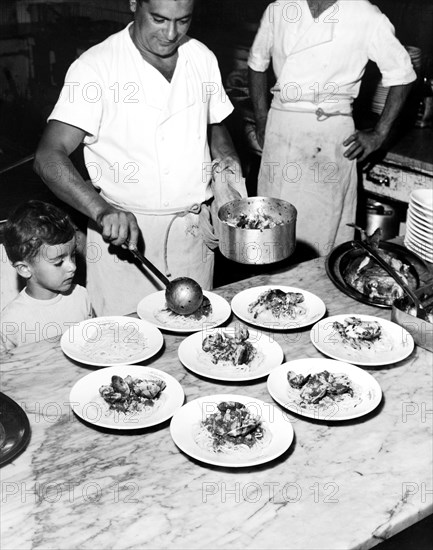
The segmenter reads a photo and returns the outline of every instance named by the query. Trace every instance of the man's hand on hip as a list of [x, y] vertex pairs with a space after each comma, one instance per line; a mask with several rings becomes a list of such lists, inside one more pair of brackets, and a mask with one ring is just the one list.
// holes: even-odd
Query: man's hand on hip
[[359, 130], [350, 136], [343, 142], [343, 146], [348, 147], [348, 148], [343, 155], [350, 160], [354, 160], [363, 161], [373, 152], [380, 148], [385, 140], [385, 136], [384, 136], [375, 130], [371, 129], [369, 130]]

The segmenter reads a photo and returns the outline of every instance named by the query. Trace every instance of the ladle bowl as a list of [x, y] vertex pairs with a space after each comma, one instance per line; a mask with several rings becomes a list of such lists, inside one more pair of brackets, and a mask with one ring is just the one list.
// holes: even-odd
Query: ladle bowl
[[202, 304], [203, 300], [203, 292], [201, 286], [193, 279], [186, 277], [179, 277], [169, 282], [166, 288], [165, 295], [167, 305], [169, 309], [178, 314], [183, 315], [188, 315], [197, 311]]

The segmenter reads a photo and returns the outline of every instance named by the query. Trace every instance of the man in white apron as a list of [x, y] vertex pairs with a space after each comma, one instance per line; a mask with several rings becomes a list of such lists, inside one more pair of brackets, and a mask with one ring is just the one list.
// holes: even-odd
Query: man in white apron
[[[362, 160], [383, 144], [409, 92], [410, 84], [416, 77], [408, 54], [395, 37], [392, 25], [381, 11], [366, 0], [280, 0], [270, 4], [264, 14], [249, 56], [250, 90], [255, 112], [257, 138], [263, 149], [258, 182], [258, 194], [287, 200], [297, 208], [297, 241], [309, 247], [314, 255], [327, 255], [334, 246], [353, 238], [353, 229], [345, 224], [355, 222], [357, 195], [356, 159]], [[352, 104], [359, 92], [360, 84], [368, 59], [376, 62], [382, 74], [383, 85], [391, 87], [382, 116], [372, 131], [355, 131], [352, 115]], [[271, 60], [277, 81], [272, 90], [273, 98], [269, 111], [267, 102], [268, 93], [266, 72]]]
[[[60, 97], [52, 113], [36, 154], [35, 169], [57, 195], [89, 217], [86, 262], [89, 293], [97, 315], [124, 314], [133, 312], [142, 297], [164, 287], [149, 272], [136, 264], [131, 253], [120, 246], [135, 248], [136, 244], [160, 270], [173, 277], [187, 276], [197, 280], [206, 290], [212, 287], [214, 261], [212, 252], [205, 242], [212, 239], [208, 205], [214, 194], [218, 206], [240, 194], [233, 188], [243, 189], [239, 162], [228, 133], [221, 122], [234, 110], [224, 91], [216, 58], [203, 44], [186, 36], [191, 20], [195, 0], [130, 0], [130, 7], [134, 15], [134, 22], [86, 52], [70, 66]], [[84, 155], [91, 182], [84, 182], [67, 157], [83, 141]], [[212, 189], [212, 171], [229, 174]]]

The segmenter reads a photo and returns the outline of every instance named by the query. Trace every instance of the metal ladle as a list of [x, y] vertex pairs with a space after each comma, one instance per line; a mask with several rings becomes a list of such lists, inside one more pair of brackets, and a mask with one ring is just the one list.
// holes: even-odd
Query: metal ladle
[[[200, 285], [192, 279], [187, 277], [180, 277], [171, 281], [149, 260], [140, 252], [135, 248], [133, 249], [129, 249], [132, 254], [156, 276], [166, 287], [166, 297], [167, 303], [172, 311], [181, 315], [193, 313], [195, 311], [201, 306], [203, 299], [203, 294]], [[192, 294], [182, 301], [178, 295], [177, 290], [182, 287], [185, 288], [185, 283], [191, 287], [201, 291], [198, 302], [197, 299], [198, 293], [196, 292], [195, 296]]]
[[132, 254], [143, 264], [167, 287], [171, 283], [169, 279], [151, 262], [140, 252], [135, 248], [133, 249], [129, 249]]

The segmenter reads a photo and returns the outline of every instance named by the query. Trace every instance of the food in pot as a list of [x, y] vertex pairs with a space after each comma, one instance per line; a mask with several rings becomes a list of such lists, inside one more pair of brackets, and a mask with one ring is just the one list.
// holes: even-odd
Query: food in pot
[[189, 315], [197, 311], [203, 303], [203, 292], [201, 287], [197, 282], [190, 278], [186, 277], [179, 277], [170, 282], [165, 291], [165, 295], [167, 307], [172, 311], [180, 315]]
[[[430, 323], [433, 324], [433, 303], [432, 305], [424, 307], [425, 312], [426, 314], [426, 318], [425, 320]], [[408, 306], [405, 308], [405, 312], [412, 316], [417, 317], [417, 309], [416, 307], [412, 305], [413, 306]]]
[[[365, 253], [360, 255], [350, 262], [344, 272], [344, 279], [349, 285], [362, 294], [366, 295], [369, 299], [376, 300], [391, 306], [395, 299], [402, 297], [404, 293], [402, 289], [395, 280], [376, 263], [375, 260]], [[414, 278], [410, 273], [410, 265], [404, 263], [399, 259], [379, 247], [381, 232], [379, 227], [372, 235], [366, 238], [366, 242], [376, 249], [376, 251], [398, 274], [407, 285], [414, 289], [416, 288], [416, 282]]]
[[261, 214], [257, 213], [255, 214], [241, 214], [236, 217], [227, 219], [226, 222], [230, 225], [234, 227], [245, 229], [259, 229], [257, 230], [271, 229], [279, 225], [283, 225], [285, 222], [276, 220], [268, 214]]

